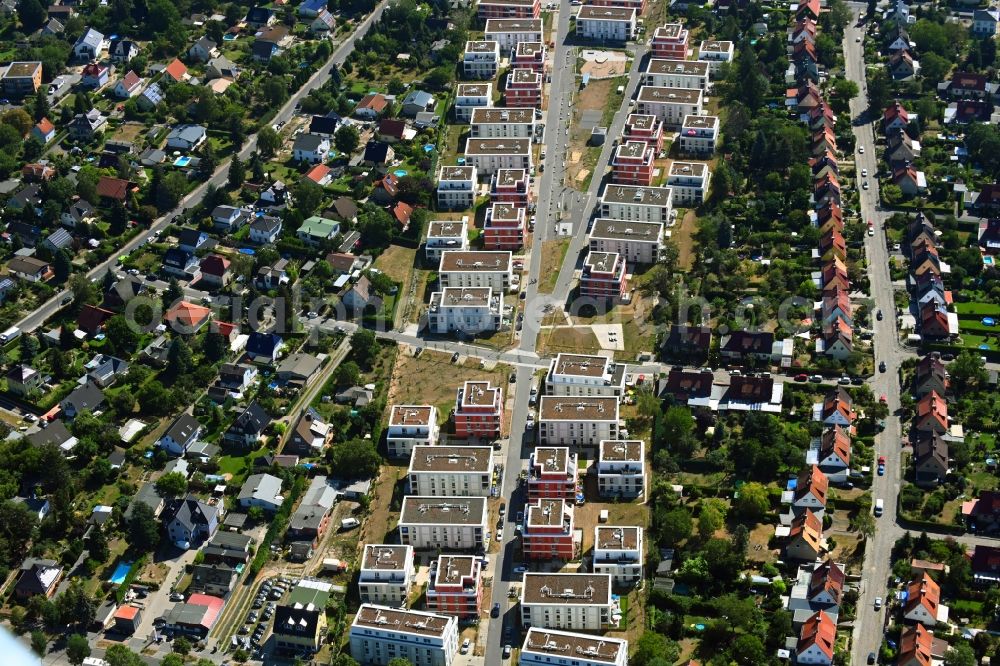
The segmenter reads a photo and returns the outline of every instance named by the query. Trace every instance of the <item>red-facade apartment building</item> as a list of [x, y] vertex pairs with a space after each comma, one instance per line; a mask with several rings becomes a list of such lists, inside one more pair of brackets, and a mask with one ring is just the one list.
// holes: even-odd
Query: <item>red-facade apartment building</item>
[[687, 57], [689, 34], [688, 30], [678, 23], [668, 23], [656, 28], [652, 40], [652, 58], [685, 60]]
[[523, 244], [526, 224], [526, 208], [504, 203], [493, 203], [486, 213], [483, 230], [484, 244], [484, 250], [508, 250], [515, 251], [521, 248]]
[[653, 148], [657, 154], [662, 150], [664, 141], [663, 121], [656, 116], [641, 114], [630, 114], [627, 118], [623, 134], [623, 142], [642, 141]]
[[488, 381], [467, 381], [457, 390], [456, 405], [453, 415], [456, 437], [464, 438], [479, 437], [491, 439], [500, 436], [504, 407], [502, 389], [498, 387], [492, 387]]
[[482, 563], [478, 558], [470, 555], [441, 555], [431, 569], [429, 582], [426, 592], [427, 609], [432, 612], [456, 616], [460, 618], [478, 617], [482, 607]]
[[577, 492], [577, 456], [571, 453], [568, 447], [536, 447], [530, 457], [527, 484], [528, 500], [533, 501], [545, 498], [574, 500]]
[[513, 69], [507, 77], [506, 88], [504, 94], [505, 105], [509, 107], [517, 107], [521, 108], [532, 107], [541, 107], [543, 82], [542, 73], [527, 69]]
[[645, 11], [647, 4], [646, 0], [591, 0], [586, 4], [599, 7], [613, 7], [630, 9], [635, 8], [638, 15]]
[[516, 18], [528, 18], [535, 19], [540, 18], [541, 0], [478, 0], [478, 18], [482, 20], [491, 19]]
[[541, 73], [545, 72], [546, 64], [546, 50], [544, 42], [518, 42], [512, 51], [511, 67], [515, 69], [527, 69]]
[[642, 141], [627, 141], [617, 146], [612, 162], [612, 178], [614, 183], [619, 184], [642, 185], [650, 185], [653, 179], [655, 154], [653, 148]]
[[574, 505], [563, 499], [540, 499], [526, 508], [525, 524], [522, 529], [522, 550], [524, 558], [530, 560], [548, 560], [552, 559], [571, 560], [575, 557], [574, 534]]
[[504, 203], [522, 207], [527, 207], [531, 201], [531, 192], [529, 174], [527, 169], [498, 169], [491, 178], [490, 201], [494, 203]]
[[626, 267], [625, 261], [619, 253], [599, 252], [590, 252], [585, 259], [580, 284], [580, 292], [581, 296], [603, 299], [623, 299], [627, 290]]

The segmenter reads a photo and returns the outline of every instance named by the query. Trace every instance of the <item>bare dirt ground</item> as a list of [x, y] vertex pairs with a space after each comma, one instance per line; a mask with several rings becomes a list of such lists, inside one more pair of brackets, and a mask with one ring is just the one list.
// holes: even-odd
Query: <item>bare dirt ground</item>
[[605, 80], [593, 80], [575, 95], [570, 132], [570, 139], [567, 151], [567, 155], [579, 154], [582, 158], [576, 161], [567, 160], [566, 181], [571, 185], [578, 182], [579, 172], [585, 170], [592, 171], [597, 155], [592, 160], [588, 159], [587, 143], [590, 137], [592, 127], [582, 122], [585, 112], [602, 113], [614, 89], [614, 78]]
[[687, 210], [679, 223], [673, 227], [671, 239], [678, 249], [678, 267], [684, 271], [690, 271], [693, 266], [694, 256], [694, 243], [693, 234], [695, 233], [697, 225], [697, 216], [693, 210]]

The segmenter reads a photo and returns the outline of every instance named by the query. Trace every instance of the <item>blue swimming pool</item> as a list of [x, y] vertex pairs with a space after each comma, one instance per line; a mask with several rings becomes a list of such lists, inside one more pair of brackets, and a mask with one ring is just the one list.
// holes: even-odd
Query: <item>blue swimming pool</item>
[[223, 36], [223, 40], [226, 41], [235, 41], [237, 38], [236, 34], [228, 33]]
[[255, 255], [255, 251], [253, 249], [249, 248], [240, 248], [238, 253], [243, 254], [249, 256], [253, 256]]
[[994, 318], [990, 317], [983, 317], [981, 321], [983, 325], [990, 326], [995, 326], [996, 323]]
[[395, 176], [399, 177], [400, 178], [407, 176], [408, 172], [407, 170], [403, 169], [398, 169], [393, 172]]
[[108, 581], [115, 584], [120, 584], [124, 582], [132, 566], [131, 562], [120, 561]]
[[993, 256], [987, 255], [983, 257], [983, 261], [984, 265], [989, 266], [993, 266], [995, 262]]
[[432, 144], [425, 144], [424, 147], [425, 152], [429, 153], [434, 151], [435, 146]]
[[184, 167], [188, 165], [191, 160], [191, 156], [179, 156], [174, 162], [174, 166], [180, 167]]

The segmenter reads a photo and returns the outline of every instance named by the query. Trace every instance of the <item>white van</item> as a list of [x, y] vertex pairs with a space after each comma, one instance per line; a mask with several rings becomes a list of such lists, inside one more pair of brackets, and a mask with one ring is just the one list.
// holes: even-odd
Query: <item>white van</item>
[[883, 513], [884, 507], [884, 503], [883, 499], [879, 498], [880, 499], [876, 499], [874, 507], [874, 515], [879, 518]]
[[341, 521], [341, 530], [347, 530], [355, 528], [359, 526], [360, 522], [355, 518], [346, 518]]
[[0, 344], [6, 344], [18, 338], [21, 334], [21, 330], [17, 327], [10, 327], [0, 335]]

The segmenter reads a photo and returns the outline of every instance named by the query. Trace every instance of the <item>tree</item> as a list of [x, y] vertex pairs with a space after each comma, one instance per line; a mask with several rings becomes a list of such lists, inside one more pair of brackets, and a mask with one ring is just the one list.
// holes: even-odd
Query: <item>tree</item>
[[176, 653], [173, 653], [166, 655], [161, 663], [161, 666], [184, 666], [184, 660], [182, 656]]
[[359, 327], [351, 337], [351, 346], [354, 357], [360, 367], [366, 370], [371, 370], [374, 362], [378, 355], [379, 351], [379, 343], [373, 331]]
[[207, 359], [213, 362], [216, 362], [223, 359], [228, 349], [227, 341], [221, 334], [213, 332], [209, 332], [205, 338], [203, 346], [203, 351]]
[[31, 648], [40, 656], [44, 656], [47, 650], [49, 640], [44, 631], [36, 630], [31, 633]]
[[357, 363], [353, 361], [348, 361], [341, 364], [335, 371], [336, 385], [338, 389], [348, 388], [356, 385], [360, 382], [361, 374]]
[[968, 350], [964, 350], [947, 366], [951, 381], [955, 387], [956, 394], [962, 394], [968, 391], [975, 391], [984, 388], [988, 383], [989, 375], [979, 355]]
[[144, 662], [140, 657], [124, 644], [119, 643], [115, 643], [107, 648], [104, 659], [108, 662], [109, 666], [145, 666]]
[[663, 635], [652, 631], [645, 631], [635, 642], [635, 651], [628, 661], [633, 666], [654, 666], [658, 663], [665, 663], [672, 664], [679, 659], [679, 650], [676, 643]]
[[739, 490], [734, 505], [737, 514], [748, 521], [759, 522], [770, 508], [770, 501], [765, 487], [759, 483], [753, 482], [743, 485]]
[[763, 643], [757, 635], [741, 634], [734, 642], [730, 651], [737, 663], [746, 666], [753, 666], [760, 664], [767, 663], [766, 655]]
[[354, 439], [329, 448], [329, 456], [332, 470], [337, 474], [356, 479], [374, 478], [378, 473], [382, 460], [372, 440]]
[[698, 523], [699, 536], [705, 539], [712, 537], [724, 524], [724, 520], [723, 515], [715, 504], [707, 501], [703, 503], [699, 514]]
[[123, 355], [129, 353], [134, 350], [139, 340], [139, 335], [133, 326], [124, 315], [116, 315], [108, 320], [105, 325], [105, 332], [108, 340], [116, 353]]
[[23, 108], [15, 108], [7, 111], [0, 117], [0, 121], [4, 124], [13, 127], [19, 134], [22, 138], [30, 132], [34, 124], [30, 115]]
[[187, 177], [177, 171], [173, 171], [163, 176], [154, 194], [154, 199], [156, 207], [161, 211], [167, 211], [175, 208], [186, 191], [188, 183]]
[[151, 552], [157, 547], [160, 537], [159, 524], [151, 508], [146, 504], [139, 502], [132, 509], [132, 514], [128, 520], [127, 527], [128, 543], [142, 552]]
[[20, 349], [21, 359], [24, 362], [30, 363], [34, 360], [38, 353], [40, 348], [40, 344], [37, 338], [32, 334], [25, 334], [21, 336], [19, 345]]
[[270, 126], [266, 126], [257, 133], [257, 148], [261, 155], [265, 159], [269, 159], [274, 156], [281, 144], [281, 139], [277, 132]]
[[690, 512], [685, 508], [679, 507], [668, 512], [663, 516], [663, 520], [657, 526], [660, 537], [660, 542], [667, 547], [673, 547], [677, 545], [682, 541], [690, 537], [692, 528], [692, 520]]
[[61, 283], [67, 280], [72, 270], [71, 260], [67, 252], [61, 249], [55, 254], [53, 262], [53, 269], [56, 281]]
[[250, 521], [254, 523], [260, 523], [265, 517], [265, 513], [262, 507], [255, 505], [250, 507], [247, 511], [247, 516]]
[[[97, 528], [91, 531], [91, 534], [87, 540], [86, 545], [92, 559], [101, 562], [105, 561], [109, 555], [109, 550], [107, 538], [103, 529]], [[110, 469], [110, 465], [105, 458], [100, 458], [93, 462], [95, 467], [101, 463], [106, 464]]]
[[951, 647], [945, 654], [944, 662], [945, 666], [975, 666], [977, 662], [975, 654], [969, 644], [964, 642], [959, 641], [951, 645]]
[[663, 424], [665, 431], [671, 433], [671, 447], [676, 454], [688, 458], [694, 452], [697, 442], [694, 436], [695, 421], [689, 409], [683, 406], [672, 406], [664, 413]]
[[324, 192], [322, 188], [313, 181], [303, 178], [295, 187], [293, 195], [297, 210], [301, 213], [304, 218], [311, 216], [319, 207], [323, 201], [324, 197]]
[[849, 104], [851, 100], [859, 94], [859, 88], [856, 82], [849, 79], [839, 77], [834, 80], [831, 93], [831, 104], [832, 110], [836, 113], [843, 113], [849, 111]]
[[192, 645], [189, 639], [182, 636], [175, 638], [173, 644], [173, 652], [174, 652], [180, 655], [187, 655], [191, 651]]
[[350, 155], [357, 149], [359, 143], [360, 137], [358, 130], [354, 125], [343, 125], [337, 129], [335, 136], [335, 145], [338, 151]]
[[188, 484], [187, 480], [184, 474], [180, 472], [170, 472], [160, 477], [155, 483], [155, 488], [160, 495], [165, 497], [174, 498], [184, 495], [187, 490]]
[[861, 505], [851, 520], [851, 527], [859, 533], [865, 539], [870, 538], [874, 535], [876, 527], [873, 515], [867, 505]]
[[193, 353], [190, 347], [181, 337], [177, 337], [172, 341], [167, 353], [168, 361], [167, 371], [173, 376], [176, 377], [189, 373], [193, 368]]
[[39, 0], [22, 0], [17, 7], [19, 16], [25, 33], [32, 33], [39, 29], [46, 23], [47, 13]]
[[86, 658], [91, 655], [91, 649], [86, 636], [79, 634], [72, 634], [67, 638], [66, 650], [67, 658], [72, 665], [76, 666], [80, 666]]
[[[868, 94], [871, 111], [877, 111], [880, 115], [889, 103], [891, 93], [889, 76], [884, 69], [880, 69], [868, 80]], [[923, 61], [927, 56], [921, 58], [923, 68]]]
[[236, 190], [242, 187], [245, 180], [245, 166], [241, 160], [238, 157], [234, 156], [231, 161], [230, 168], [229, 168], [227, 185], [230, 190]]

